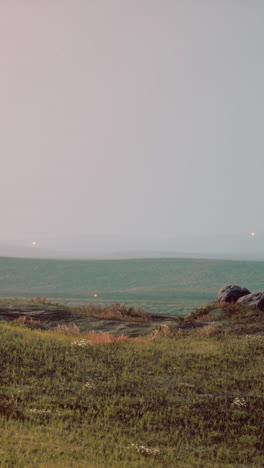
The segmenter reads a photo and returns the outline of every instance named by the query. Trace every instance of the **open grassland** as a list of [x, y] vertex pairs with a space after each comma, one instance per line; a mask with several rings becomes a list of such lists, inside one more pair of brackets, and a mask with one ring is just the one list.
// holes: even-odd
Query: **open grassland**
[[263, 421], [264, 399], [263, 385], [264, 363], [264, 339], [262, 335], [236, 335], [223, 331], [217, 334], [192, 332], [180, 335], [132, 338], [120, 337], [115, 338], [103, 333], [74, 334], [27, 328], [26, 324], [14, 322], [0, 322], [0, 354], [1, 362], [0, 385], [0, 466], [41, 468], [70, 467], [202, 467], [220, 468], [235, 467], [264, 467], [264, 426]]
[[218, 290], [225, 284], [238, 284], [253, 291], [263, 289], [264, 262], [210, 260], [200, 259], [148, 259], [95, 261], [53, 260], [0, 258], [0, 296], [5, 297], [25, 296], [29, 298], [39, 296], [46, 296], [54, 302], [62, 302], [68, 305], [79, 305], [92, 302], [104, 306], [118, 302], [130, 306], [143, 309], [152, 314], [161, 314], [173, 316], [180, 315], [186, 315], [197, 307], [215, 298]]

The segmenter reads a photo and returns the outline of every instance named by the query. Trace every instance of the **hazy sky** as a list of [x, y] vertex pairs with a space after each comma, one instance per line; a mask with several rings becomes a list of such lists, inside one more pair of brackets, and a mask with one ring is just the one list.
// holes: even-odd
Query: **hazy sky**
[[264, 36], [264, 0], [1, 0], [0, 5], [0, 88], [1, 220], [0, 241], [42, 240], [70, 236], [92, 234], [164, 238], [190, 235], [241, 234], [246, 236], [252, 231], [263, 232], [263, 206]]

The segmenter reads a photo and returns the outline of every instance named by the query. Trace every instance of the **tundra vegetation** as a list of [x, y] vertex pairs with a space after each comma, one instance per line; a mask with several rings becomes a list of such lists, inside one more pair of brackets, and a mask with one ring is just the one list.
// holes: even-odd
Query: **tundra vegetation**
[[51, 329], [42, 329], [41, 321], [22, 315], [14, 320], [0, 322], [1, 339], [0, 344], [1, 369], [0, 378], [0, 466], [17, 467], [95, 467], [204, 467], [219, 468], [264, 466], [264, 430], [263, 421], [264, 399], [263, 377], [264, 369], [264, 313], [234, 304], [212, 303], [186, 317], [163, 324], [153, 324], [152, 332], [142, 337], [117, 336], [100, 332], [81, 332], [75, 323], [66, 325], [54, 323]]

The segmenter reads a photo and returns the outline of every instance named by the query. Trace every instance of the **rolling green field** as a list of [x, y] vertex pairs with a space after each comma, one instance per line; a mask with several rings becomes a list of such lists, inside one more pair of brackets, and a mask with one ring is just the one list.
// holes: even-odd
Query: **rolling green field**
[[[264, 427], [263, 423], [264, 395], [263, 377], [264, 367], [264, 312], [232, 304], [226, 306], [216, 303], [196, 309], [214, 297], [223, 284], [234, 283], [261, 291], [264, 262], [228, 262], [201, 260], [142, 260], [89, 262], [1, 259], [0, 290], [1, 297], [12, 296], [13, 300], [1, 299], [0, 342], [0, 438], [0, 467], [21, 468], [137, 468], [141, 467], [200, 468], [259, 468], [264, 466]], [[112, 303], [118, 301], [144, 307], [148, 312], [172, 315], [168, 317], [149, 317], [135, 310], [118, 306], [99, 311], [89, 306], [72, 308], [47, 303], [43, 296], [52, 297], [65, 303]], [[28, 297], [27, 302], [14, 296]], [[181, 313], [185, 318], [173, 318]]]
[[[45, 260], [29, 259], [0, 258], [0, 296], [5, 297], [29, 297], [44, 296], [57, 301], [72, 304], [92, 302], [106, 304], [118, 302], [143, 308], [148, 312], [169, 315], [185, 315], [197, 307], [215, 298], [218, 291], [225, 284], [237, 284], [248, 287], [251, 291], [263, 289], [264, 267], [264, 262], [179, 259], [154, 259], [90, 261]], [[95, 299], [94, 294], [99, 294]]]
[[1, 363], [0, 386], [0, 466], [19, 468], [117, 468], [160, 467], [183, 468], [213, 468], [264, 467], [264, 435], [263, 416], [264, 404], [263, 369], [264, 335], [233, 335], [232, 330], [215, 334], [214, 326], [198, 332], [191, 330], [184, 335], [132, 339], [117, 338], [113, 341], [108, 341], [108, 335], [73, 335], [30, 329], [21, 324], [0, 322], [0, 353]]

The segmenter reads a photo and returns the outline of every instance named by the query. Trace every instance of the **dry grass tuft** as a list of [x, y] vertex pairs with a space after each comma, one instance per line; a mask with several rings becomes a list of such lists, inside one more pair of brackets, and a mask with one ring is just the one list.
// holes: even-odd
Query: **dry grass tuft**
[[147, 322], [151, 320], [151, 315], [148, 313], [140, 309], [136, 309], [133, 307], [127, 307], [118, 303], [112, 305], [103, 307], [99, 305], [92, 304], [84, 305], [77, 309], [77, 312], [87, 316], [104, 319], [122, 321]]
[[23, 324], [27, 321], [27, 317], [25, 316], [19, 316], [18, 318], [14, 320], [16, 323], [20, 323]]
[[164, 337], [171, 338], [182, 338], [184, 334], [183, 330], [179, 329], [176, 330], [172, 328], [166, 324], [162, 325], [158, 325], [153, 331], [152, 334], [152, 338]]
[[118, 337], [114, 336], [109, 333], [105, 332], [98, 332], [92, 331], [85, 335], [85, 339], [86, 338], [90, 340], [95, 344], [109, 344], [120, 343], [135, 342], [139, 342], [146, 341], [146, 339], [140, 338], [132, 338], [125, 335], [118, 336]]
[[48, 304], [47, 298], [45, 297], [38, 297], [36, 298], [31, 298], [31, 302], [38, 304], [42, 304], [44, 305]]
[[32, 319], [34, 318], [29, 318], [25, 316], [19, 316], [18, 318], [14, 320], [14, 322], [27, 325], [35, 326], [37, 327], [42, 326], [42, 322], [40, 320]]
[[201, 315], [199, 318], [199, 321], [204, 322], [213, 322], [217, 319], [216, 318], [208, 314], [203, 314], [205, 315]]
[[76, 325], [73, 323], [68, 324], [70, 325], [62, 325], [58, 324], [57, 327], [52, 331], [59, 333], [74, 335], [78, 335], [80, 332], [80, 328]]
[[196, 329], [194, 333], [194, 335], [199, 337], [206, 336], [214, 336], [222, 332], [216, 327], [215, 322], [212, 322], [210, 325]]

